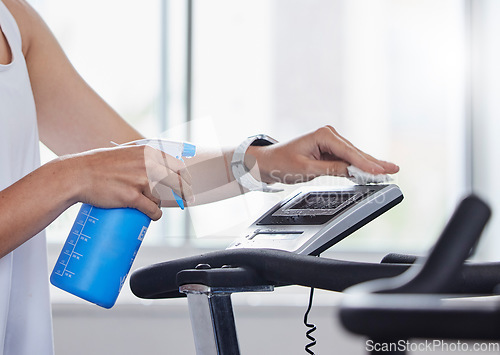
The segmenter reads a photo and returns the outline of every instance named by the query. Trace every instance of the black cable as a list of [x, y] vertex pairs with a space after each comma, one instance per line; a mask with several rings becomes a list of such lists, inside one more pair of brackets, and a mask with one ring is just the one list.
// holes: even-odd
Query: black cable
[[305, 346], [305, 350], [308, 354], [313, 355], [316, 353], [309, 349], [317, 344], [316, 339], [311, 335], [317, 328], [315, 324], [309, 323], [308, 322], [308, 316], [310, 311], [312, 307], [312, 304], [314, 292], [314, 288], [311, 287], [308, 307], [305, 313], [304, 318], [304, 325], [310, 329], [306, 331], [306, 338], [310, 340], [310, 342]]

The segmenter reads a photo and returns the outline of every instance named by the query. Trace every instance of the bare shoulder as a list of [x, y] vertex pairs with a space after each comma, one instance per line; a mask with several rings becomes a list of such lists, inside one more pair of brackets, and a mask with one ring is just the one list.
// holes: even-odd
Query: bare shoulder
[[21, 33], [23, 52], [26, 57], [29, 50], [32, 40], [34, 33], [36, 32], [40, 25], [43, 22], [37, 12], [24, 0], [2, 0], [11, 13], [15, 19]]

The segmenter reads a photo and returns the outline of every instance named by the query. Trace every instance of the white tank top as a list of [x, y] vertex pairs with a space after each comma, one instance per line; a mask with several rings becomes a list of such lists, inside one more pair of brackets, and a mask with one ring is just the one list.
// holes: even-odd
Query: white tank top
[[[43, 231], [9, 254], [0, 259], [0, 355], [14, 355], [53, 354], [53, 346], [52, 327], [48, 277], [46, 239]], [[35, 105], [22, 47], [21, 36], [14, 18], [0, 0], [0, 26], [10, 47], [13, 58], [10, 64], [0, 66], [0, 190], [5, 189], [24, 176], [40, 166], [39, 141]], [[17, 206], [9, 206], [15, 210]]]

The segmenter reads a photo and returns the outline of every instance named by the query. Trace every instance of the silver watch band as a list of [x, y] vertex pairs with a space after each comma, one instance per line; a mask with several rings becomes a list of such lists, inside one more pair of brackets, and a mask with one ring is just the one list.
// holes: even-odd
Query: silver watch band
[[231, 162], [231, 168], [233, 175], [239, 184], [246, 189], [252, 191], [275, 192], [283, 191], [283, 189], [274, 188], [269, 186], [265, 183], [257, 180], [251, 175], [244, 162], [246, 152], [250, 146], [255, 145], [263, 146], [278, 143], [275, 139], [263, 134], [259, 134], [248, 138], [244, 141], [235, 149]]

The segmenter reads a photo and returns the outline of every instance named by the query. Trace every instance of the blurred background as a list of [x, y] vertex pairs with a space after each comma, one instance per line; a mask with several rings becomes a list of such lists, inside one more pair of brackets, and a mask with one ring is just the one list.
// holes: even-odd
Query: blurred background
[[[147, 137], [161, 136], [217, 147], [236, 145], [248, 136], [264, 132], [283, 142], [329, 123], [360, 148], [377, 157], [397, 163], [402, 169], [394, 178], [406, 197], [402, 203], [334, 247], [324, 256], [344, 259], [377, 261], [388, 252], [423, 254], [431, 247], [459, 199], [473, 190], [493, 206], [494, 215], [474, 257], [481, 260], [500, 260], [500, 188], [497, 183], [500, 123], [500, 46], [496, 34], [500, 33], [500, 1], [488, 0], [150, 0], [141, 2], [125, 0], [30, 0], [54, 32], [76, 69], [110, 105]], [[52, 288], [56, 352], [78, 354], [194, 353], [185, 300], [149, 302], [138, 300], [125, 288], [112, 311], [102, 310]], [[248, 224], [297, 187], [287, 186], [282, 194], [253, 193], [204, 206], [189, 208], [188, 212], [173, 209], [166, 211], [161, 221], [153, 223], [133, 267], [226, 247]], [[301, 318], [306, 306], [308, 290], [296, 287], [280, 290], [272, 294], [238, 295], [234, 301], [243, 353], [300, 353], [306, 343]], [[318, 353], [331, 353], [334, 343], [339, 353], [363, 354], [364, 340], [345, 335], [335, 324], [334, 307], [341, 295], [318, 293], [311, 320], [319, 325]], [[48, 227], [50, 270], [70, 229], [79, 206], [74, 206]], [[326, 177], [309, 183], [321, 185], [346, 185], [345, 179]], [[46, 162], [55, 156], [42, 145], [43, 158]]]

